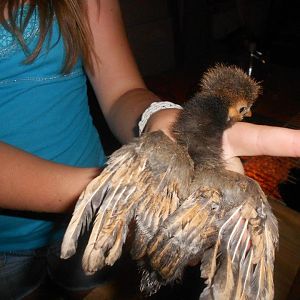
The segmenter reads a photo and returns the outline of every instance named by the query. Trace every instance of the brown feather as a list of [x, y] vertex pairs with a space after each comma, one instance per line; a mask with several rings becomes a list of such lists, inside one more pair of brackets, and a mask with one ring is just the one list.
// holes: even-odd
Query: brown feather
[[96, 217], [83, 260], [83, 266], [88, 273], [92, 273], [106, 265], [112, 265], [120, 257], [128, 232], [128, 225], [134, 218], [136, 227], [131, 253], [141, 267], [141, 289], [150, 294], [156, 292], [162, 285], [181, 278], [185, 268], [191, 260], [199, 260], [201, 264], [201, 276], [206, 279], [207, 286], [199, 299], [271, 299], [274, 293], [273, 278], [274, 253], [278, 240], [277, 223], [265, 196], [258, 184], [246, 176], [225, 170], [225, 164], [222, 159], [222, 138], [224, 130], [229, 127], [236, 121], [250, 115], [250, 108], [260, 92], [260, 85], [236, 67], [219, 65], [206, 72], [200, 84], [202, 90], [186, 103], [173, 127], [173, 133], [177, 143], [172, 141], [161, 132], [147, 133], [132, 143], [123, 147], [112, 155], [103, 173], [90, 184], [80, 198], [65, 236], [62, 251], [62, 258], [74, 254], [80, 233], [88, 227], [96, 213]]
[[[128, 145], [124, 146], [110, 157], [107, 166], [99, 176], [91, 182], [80, 198], [64, 238], [62, 249], [62, 257], [66, 258], [74, 254], [80, 233], [92, 219], [96, 215], [91, 234], [83, 256], [83, 267], [86, 272], [91, 274], [107, 265], [112, 265], [120, 257], [128, 232], [128, 226], [132, 219], [136, 218], [137, 228], [135, 239], [135, 244], [143, 247], [136, 247], [132, 254], [136, 257], [142, 257], [150, 238], [164, 219], [178, 207], [181, 198], [186, 196], [186, 187], [190, 184], [193, 167], [192, 161], [186, 153], [185, 150], [172, 141], [161, 132], [147, 134]], [[92, 210], [94, 203], [98, 205]], [[175, 154], [170, 157], [170, 151]], [[154, 148], [158, 152], [153, 152]]]

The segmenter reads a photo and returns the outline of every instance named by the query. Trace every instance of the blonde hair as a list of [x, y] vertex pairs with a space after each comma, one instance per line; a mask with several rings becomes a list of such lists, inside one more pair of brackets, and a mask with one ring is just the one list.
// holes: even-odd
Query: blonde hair
[[[86, 0], [32, 0], [28, 1], [22, 0], [1, 0], [0, 7], [0, 23], [15, 36], [22, 47], [27, 56], [25, 63], [30, 63], [34, 61], [39, 54], [47, 34], [51, 32], [53, 21], [55, 16], [58, 22], [63, 39], [66, 52], [66, 59], [61, 73], [69, 73], [79, 57], [83, 59], [85, 66], [93, 73], [92, 56], [94, 52], [92, 36], [87, 17]], [[39, 18], [39, 39], [37, 45], [34, 50], [30, 52], [23, 37], [23, 32], [33, 13], [37, 7]], [[23, 18], [21, 23], [17, 22], [14, 12], [18, 7], [21, 11], [21, 15], [23, 14], [25, 2], [30, 6], [25, 18]], [[6, 11], [8, 17], [5, 17], [5, 9]]]

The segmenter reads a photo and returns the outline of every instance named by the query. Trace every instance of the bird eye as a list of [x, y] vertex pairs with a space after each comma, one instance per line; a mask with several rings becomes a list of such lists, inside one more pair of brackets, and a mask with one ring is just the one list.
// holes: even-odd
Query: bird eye
[[239, 113], [241, 113], [241, 114], [246, 112], [247, 107], [242, 107], [239, 109]]

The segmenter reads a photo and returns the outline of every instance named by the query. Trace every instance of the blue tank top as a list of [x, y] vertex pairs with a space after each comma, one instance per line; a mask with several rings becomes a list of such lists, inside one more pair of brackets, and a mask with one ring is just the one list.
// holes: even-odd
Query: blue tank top
[[[102, 166], [106, 160], [97, 131], [94, 126], [89, 111], [87, 96], [86, 78], [80, 59], [76, 64], [71, 72], [65, 75], [61, 73], [64, 62], [65, 54], [63, 41], [60, 35], [58, 24], [55, 19], [53, 24], [52, 35], [48, 35], [40, 54], [32, 64], [23, 64], [26, 57], [19, 44], [9, 32], [0, 24], [0, 140], [6, 143], [22, 149], [45, 159], [73, 166], [84, 167]], [[0, 210], [0, 251], [5, 251], [37, 248], [47, 245], [53, 240], [63, 236], [62, 230], [57, 228], [57, 224], [50, 213], [46, 218], [40, 214], [20, 213], [14, 214], [5, 210]], [[35, 11], [30, 20], [24, 32], [24, 37], [30, 50], [34, 49], [37, 43], [39, 35], [39, 20], [37, 11]]]

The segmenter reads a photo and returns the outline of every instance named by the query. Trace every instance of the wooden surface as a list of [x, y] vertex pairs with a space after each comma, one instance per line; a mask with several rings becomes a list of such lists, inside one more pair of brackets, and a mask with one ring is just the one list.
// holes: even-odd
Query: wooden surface
[[279, 201], [270, 199], [270, 203], [278, 220], [279, 226], [279, 248], [276, 254], [275, 267], [275, 300], [284, 300], [288, 299], [292, 300], [296, 300], [300, 299], [299, 271], [300, 269], [300, 214], [280, 203]]

